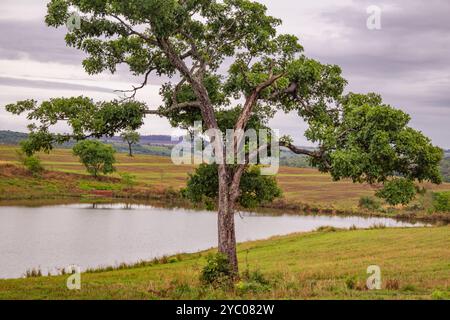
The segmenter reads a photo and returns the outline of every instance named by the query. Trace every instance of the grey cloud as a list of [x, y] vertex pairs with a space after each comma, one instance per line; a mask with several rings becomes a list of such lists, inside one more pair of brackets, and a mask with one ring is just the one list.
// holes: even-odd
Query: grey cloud
[[56, 29], [47, 27], [43, 21], [35, 20], [37, 21], [0, 21], [0, 49], [0, 57], [8, 59], [19, 59], [25, 56], [36, 61], [43, 62], [57, 62], [65, 64], [79, 64], [83, 58], [84, 54], [75, 49], [67, 47], [64, 40], [65, 32], [63, 28]]
[[96, 86], [91, 86], [74, 84], [52, 81], [21, 79], [0, 76], [0, 85], [6, 86], [17, 87], [22, 87], [42, 89], [46, 89], [59, 90], [63, 89], [68, 90], [78, 90], [98, 92], [109, 93], [114, 93], [114, 90], [107, 88]]

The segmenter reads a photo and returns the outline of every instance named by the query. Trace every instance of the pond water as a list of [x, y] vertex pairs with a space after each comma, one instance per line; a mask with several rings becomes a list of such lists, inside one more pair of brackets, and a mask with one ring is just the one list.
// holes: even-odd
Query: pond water
[[[39, 207], [0, 207], [0, 278], [21, 278], [27, 269], [40, 268], [44, 274], [72, 265], [80, 266], [83, 270], [87, 268], [115, 265], [122, 262], [130, 263], [178, 253], [194, 252], [217, 246], [217, 230], [216, 213], [178, 209], [164, 209], [141, 205], [117, 204], [77, 204]], [[322, 226], [330, 226], [348, 228], [354, 225], [362, 229], [375, 224], [383, 224], [389, 227], [403, 227], [422, 226], [383, 218], [285, 215], [260, 215], [252, 213], [242, 213], [236, 216], [236, 226], [237, 238], [239, 242], [262, 239], [277, 235], [310, 231]]]

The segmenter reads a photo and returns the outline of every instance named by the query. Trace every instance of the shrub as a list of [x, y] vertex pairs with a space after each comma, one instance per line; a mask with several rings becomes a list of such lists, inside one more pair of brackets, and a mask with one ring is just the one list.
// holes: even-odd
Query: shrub
[[401, 178], [395, 178], [390, 181], [386, 182], [383, 188], [376, 193], [376, 196], [385, 200], [388, 204], [393, 205], [398, 205], [400, 204], [405, 205], [412, 201], [416, 197], [417, 189], [412, 180]]
[[218, 252], [217, 254], [211, 254], [207, 256], [207, 263], [203, 268], [201, 274], [200, 279], [204, 284], [221, 285], [229, 283], [232, 278], [233, 274], [232, 269], [227, 256]]
[[44, 170], [44, 168], [40, 159], [35, 155], [25, 155], [27, 154], [21, 151], [18, 151], [19, 160], [24, 167], [28, 170], [35, 176], [40, 176], [41, 174]]
[[[270, 176], [263, 176], [259, 167], [253, 166], [244, 172], [240, 185], [241, 194], [238, 200], [239, 204], [246, 208], [253, 208], [265, 203], [269, 203], [283, 194], [278, 186], [275, 178]], [[219, 190], [219, 185], [217, 171], [217, 165], [211, 165], [203, 164], [198, 167], [194, 173], [190, 175], [187, 184], [187, 188], [183, 190], [183, 195], [191, 201], [197, 203], [208, 203], [204, 199], [216, 200]]]
[[114, 156], [115, 150], [109, 145], [107, 145], [95, 140], [85, 140], [76, 144], [73, 149], [73, 153], [80, 158], [80, 160], [84, 165], [89, 173], [95, 177], [102, 173], [107, 174], [113, 173], [116, 169], [112, 166], [116, 162]]
[[120, 174], [122, 182], [126, 189], [132, 189], [136, 184], [136, 176], [128, 173], [122, 173]]
[[258, 270], [253, 271], [247, 270], [242, 274], [242, 280], [238, 282], [235, 286], [235, 288], [238, 294], [242, 294], [251, 292], [252, 293], [258, 293], [270, 291], [271, 287], [270, 285], [270, 281], [266, 279], [264, 275]]
[[360, 198], [359, 203], [359, 207], [362, 208], [374, 211], [381, 209], [381, 205], [380, 201], [372, 197], [368, 196], [364, 196]]
[[450, 294], [443, 291], [438, 290], [434, 290], [431, 296], [433, 300], [449, 300], [450, 298]]
[[434, 211], [443, 212], [450, 212], [450, 192], [435, 192], [437, 193], [433, 193], [433, 209]]

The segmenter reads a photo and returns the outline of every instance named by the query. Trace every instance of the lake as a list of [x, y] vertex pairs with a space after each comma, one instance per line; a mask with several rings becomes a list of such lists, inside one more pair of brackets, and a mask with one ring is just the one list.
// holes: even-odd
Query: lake
[[[113, 204], [78, 204], [38, 207], [0, 207], [0, 278], [20, 278], [28, 269], [39, 268], [46, 274], [71, 265], [79, 265], [82, 269], [114, 265], [124, 262], [131, 263], [171, 254], [195, 252], [217, 246], [217, 229], [216, 214], [212, 212], [196, 211], [180, 209], [163, 209], [145, 205]], [[311, 231], [321, 226], [332, 226], [342, 228], [348, 228], [354, 225], [359, 228], [366, 228], [376, 224], [383, 224], [389, 227], [402, 227], [423, 226], [382, 218], [342, 217], [333, 216], [263, 215], [251, 213], [242, 213], [236, 216], [236, 226], [237, 238], [239, 242], [262, 239], [277, 235], [283, 235], [291, 233]]]

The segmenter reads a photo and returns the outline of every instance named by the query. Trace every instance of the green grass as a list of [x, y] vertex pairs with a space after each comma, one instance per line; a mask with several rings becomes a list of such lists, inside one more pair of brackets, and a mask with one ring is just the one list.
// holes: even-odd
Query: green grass
[[[65, 285], [67, 276], [47, 277], [7, 280], [0, 280], [0, 299], [219, 299], [402, 299], [438, 299], [450, 297], [450, 227], [435, 227], [411, 229], [380, 229], [330, 232], [324, 231], [278, 237], [267, 240], [241, 244], [238, 249], [241, 272], [247, 269], [253, 271], [258, 270], [270, 283], [262, 288], [241, 282], [237, 287], [225, 288], [216, 288], [202, 285], [199, 280], [200, 271], [205, 262], [206, 252], [163, 259], [157, 263], [142, 263], [137, 267], [111, 271], [82, 274], [82, 291], [69, 291]], [[367, 277], [366, 270], [369, 265], [377, 265], [381, 267], [383, 290], [368, 291], [363, 288]], [[348, 287], [349, 279], [352, 279], [353, 289]]]

